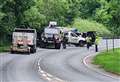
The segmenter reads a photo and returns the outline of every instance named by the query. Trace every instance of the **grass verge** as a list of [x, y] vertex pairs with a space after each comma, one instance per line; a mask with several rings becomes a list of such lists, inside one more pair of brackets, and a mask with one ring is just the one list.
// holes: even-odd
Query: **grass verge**
[[114, 53], [112, 50], [109, 50], [109, 52], [104, 52], [100, 53], [96, 56], [94, 58], [92, 63], [96, 65], [97, 65], [101, 66], [99, 67], [102, 68], [109, 72], [120, 75], [120, 48], [118, 49], [119, 48], [115, 49]]
[[0, 54], [2, 52], [6, 52], [10, 51], [10, 46], [0, 46]]

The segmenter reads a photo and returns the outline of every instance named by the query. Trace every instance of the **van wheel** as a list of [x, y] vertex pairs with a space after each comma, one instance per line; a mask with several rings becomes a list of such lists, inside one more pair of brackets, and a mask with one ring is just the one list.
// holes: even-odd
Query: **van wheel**
[[79, 45], [80, 47], [84, 47], [84, 41], [80, 40], [82, 41], [79, 41]]

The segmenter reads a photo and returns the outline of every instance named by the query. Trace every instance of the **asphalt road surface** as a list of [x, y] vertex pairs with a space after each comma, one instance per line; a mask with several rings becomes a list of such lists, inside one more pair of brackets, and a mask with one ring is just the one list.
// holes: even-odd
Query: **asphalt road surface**
[[[29, 55], [21, 54], [20, 54], [0, 53], [0, 82], [55, 82], [53, 81], [47, 80], [43, 75], [38, 72], [38, 61], [39, 61], [41, 69], [46, 72], [66, 82], [109, 82], [120, 82], [119, 76], [118, 78], [112, 78], [99, 73], [88, 68], [83, 64], [83, 58], [87, 56], [88, 55], [95, 54], [95, 51], [94, 46], [89, 49], [91, 50], [87, 50], [86, 47], [81, 47], [83, 48], [78, 47], [70, 46], [66, 48], [68, 49], [62, 49], [58, 50], [52, 49], [39, 49], [38, 48], [37, 53]], [[99, 51], [106, 49], [106, 42], [104, 39], [99, 46]], [[120, 47], [120, 40], [115, 40], [115, 47]], [[112, 47], [112, 42], [113, 41], [109, 40], [109, 48]]]

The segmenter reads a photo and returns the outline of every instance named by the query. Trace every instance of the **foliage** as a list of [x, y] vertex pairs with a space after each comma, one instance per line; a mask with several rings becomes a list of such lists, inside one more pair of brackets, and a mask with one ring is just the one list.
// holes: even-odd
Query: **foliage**
[[42, 23], [43, 25], [46, 21], [45, 18], [46, 20], [46, 16], [42, 15], [44, 14], [39, 13], [38, 9], [35, 7], [31, 7], [30, 9], [24, 12], [25, 17], [24, 21], [25, 19], [25, 23], [26, 21], [32, 28], [36, 28], [36, 29], [40, 28], [41, 25], [42, 27]]
[[94, 17], [96, 10], [96, 9], [100, 7], [100, 3], [96, 0], [80, 0], [80, 16], [85, 19], [87, 18], [91, 18]]
[[6, 52], [10, 51], [10, 46], [4, 46], [0, 47], [0, 52]]
[[99, 0], [99, 3], [102, 5], [100, 7], [96, 9], [95, 20], [99, 22], [104, 24], [109, 27], [109, 28], [112, 32], [113, 33], [117, 35], [120, 35], [120, 10], [119, 12], [120, 8], [120, 0]]
[[81, 19], [75, 19], [74, 23], [73, 23], [72, 27], [78, 28], [80, 30], [78, 31], [84, 32], [91, 31], [95, 31], [100, 35], [110, 35], [110, 31], [107, 29], [106, 28], [103, 24], [100, 24], [95, 21], [87, 20], [83, 19], [85, 20]]
[[[31, 28], [35, 28], [39, 30], [48, 24], [49, 21], [57, 21], [60, 26], [64, 26], [73, 25], [74, 22], [75, 24], [76, 19], [80, 18], [81, 19], [79, 20], [84, 19], [89, 22], [92, 20], [91, 24], [96, 23], [92, 26], [96, 27], [94, 29], [98, 29], [104, 31], [100, 28], [103, 27], [109, 29], [112, 33], [119, 36], [120, 34], [120, 0], [0, 0], [0, 43], [4, 42], [5, 39], [6, 41], [7, 36], [10, 36], [12, 32], [15, 27], [20, 25], [23, 24], [30, 26]], [[101, 26], [97, 27], [94, 26], [99, 23], [104, 24]], [[104, 33], [102, 34], [107, 34], [105, 33]], [[95, 22], [92, 21], [97, 21]], [[88, 28], [90, 29], [89, 26]], [[107, 30], [106, 32], [108, 33]]]

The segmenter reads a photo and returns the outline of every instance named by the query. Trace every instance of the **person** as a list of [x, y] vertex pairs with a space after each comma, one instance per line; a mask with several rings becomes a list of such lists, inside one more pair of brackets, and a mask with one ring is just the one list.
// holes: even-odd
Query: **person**
[[63, 34], [63, 42], [62, 40], [63, 49], [66, 49], [67, 39], [65, 34]]
[[87, 38], [86, 36], [87, 46], [88, 51], [91, 45], [91, 40], [92, 38], [88, 36]]
[[97, 35], [96, 37], [95, 44], [95, 51], [98, 52], [98, 46], [100, 39]]

